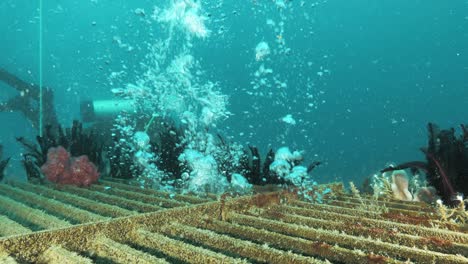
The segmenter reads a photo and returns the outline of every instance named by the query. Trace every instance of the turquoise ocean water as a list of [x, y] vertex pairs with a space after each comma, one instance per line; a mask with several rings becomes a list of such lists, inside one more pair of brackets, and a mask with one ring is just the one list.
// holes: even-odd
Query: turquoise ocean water
[[[221, 93], [228, 96], [229, 117], [220, 119], [212, 129], [244, 145], [258, 145], [263, 154], [270, 147], [288, 146], [292, 149], [304, 150], [306, 161], [319, 160], [325, 163], [313, 172], [318, 183], [337, 179], [359, 181], [393, 162], [424, 159], [419, 150], [427, 141], [426, 124], [433, 121], [443, 127], [455, 127], [468, 120], [468, 2], [464, 0], [445, 1], [399, 0], [368, 1], [362, 0], [338, 1], [282, 1], [260, 0], [226, 1], [200, 1], [197, 13], [210, 33], [203, 37], [187, 36], [176, 32], [167, 52], [168, 56], [175, 56], [183, 49], [187, 49], [199, 65], [193, 82], [210, 81], [217, 84]], [[121, 0], [81, 0], [65, 1], [53, 0], [43, 2], [43, 83], [53, 89], [59, 121], [65, 124], [80, 118], [80, 101], [114, 98], [111, 90], [137, 81], [144, 73], [152, 45], [168, 39], [169, 24], [161, 20], [161, 13], [177, 1]], [[3, 0], [0, 4], [0, 67], [31, 83], [38, 83], [39, 43], [39, 1]], [[16, 136], [33, 137], [37, 132], [21, 114], [1, 112], [0, 117], [0, 144], [4, 145], [4, 155], [13, 157], [8, 173], [12, 178], [23, 175], [19, 163], [22, 150], [14, 140]], [[16, 95], [15, 90], [0, 81], [0, 102]], [[269, 53], [263, 57], [255, 49], [262, 42], [268, 43]], [[183, 47], [176, 44], [186, 40]]]

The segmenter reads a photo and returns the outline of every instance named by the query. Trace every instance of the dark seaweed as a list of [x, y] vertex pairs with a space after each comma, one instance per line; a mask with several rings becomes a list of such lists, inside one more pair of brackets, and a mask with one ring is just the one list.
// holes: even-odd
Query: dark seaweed
[[437, 189], [438, 193], [446, 203], [453, 204], [453, 199], [458, 192], [468, 196], [468, 184], [465, 183], [468, 181], [468, 139], [465, 127], [462, 124], [462, 136], [457, 136], [454, 129], [440, 130], [435, 124], [429, 123], [428, 126], [429, 136], [427, 149], [422, 149], [426, 155], [427, 165], [427, 179], [429, 183]]
[[185, 145], [182, 141], [184, 130], [181, 128], [176, 127], [174, 123], [167, 121], [161, 123], [161, 130], [157, 134], [157, 139], [150, 142], [152, 151], [158, 156], [157, 167], [162, 170], [172, 179], [179, 179], [182, 173], [182, 168], [178, 159], [184, 150], [185, 149]]
[[[179, 156], [183, 152], [185, 145], [182, 141], [182, 136], [184, 132], [183, 128], [178, 128], [174, 123], [167, 119], [157, 118], [151, 127], [149, 127], [147, 132], [150, 137], [150, 150], [158, 158], [153, 161], [159, 170], [164, 171], [167, 176], [168, 180], [172, 180], [179, 179], [182, 173], [182, 167], [178, 160]], [[114, 129], [113, 146], [109, 149], [110, 163], [110, 177], [114, 178], [129, 179], [134, 179], [141, 175], [143, 169], [134, 162], [134, 151], [130, 145], [121, 143], [120, 139], [125, 137], [119, 129]]]
[[429, 123], [427, 127], [428, 131], [428, 143], [427, 147], [421, 149], [426, 158], [426, 162], [417, 161], [407, 162], [394, 167], [384, 168], [382, 172], [400, 169], [410, 169], [413, 171], [422, 171], [426, 173], [427, 180], [430, 185], [436, 188], [437, 194], [441, 197], [445, 204], [455, 205], [459, 202], [454, 198], [460, 193], [464, 195], [468, 195], [468, 184], [465, 183], [468, 181], [468, 132], [465, 125], [461, 125], [462, 134], [458, 136], [453, 128], [444, 130], [440, 130], [436, 124]]
[[[257, 147], [253, 146], [248, 146], [248, 150], [244, 150], [245, 156], [242, 162], [242, 171], [250, 183], [257, 185], [278, 184], [288, 184], [284, 179], [279, 177], [274, 173], [270, 171], [270, 165], [274, 162], [275, 156], [275, 152], [271, 149], [269, 149], [264, 159], [262, 160], [260, 153]], [[307, 168], [307, 173], [311, 173], [316, 167], [322, 164], [320, 161], [313, 161]], [[301, 161], [295, 161], [290, 164], [292, 167], [295, 166], [300, 165]]]
[[271, 164], [274, 160], [275, 153], [271, 148], [267, 153], [267, 154], [263, 160], [263, 162], [259, 151], [257, 147], [253, 146], [248, 146], [249, 150], [244, 151], [247, 158], [243, 163], [244, 168], [243, 169], [245, 175], [249, 182], [255, 185], [278, 184], [283, 184], [286, 182], [272, 173], [271, 173], [269, 168]]

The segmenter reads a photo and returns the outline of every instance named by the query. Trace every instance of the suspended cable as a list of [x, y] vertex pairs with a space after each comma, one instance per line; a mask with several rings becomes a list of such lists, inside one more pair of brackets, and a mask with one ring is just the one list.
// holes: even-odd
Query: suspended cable
[[42, 138], [43, 126], [43, 87], [42, 64], [43, 57], [42, 59], [43, 51], [43, 27], [42, 10], [43, 12], [42, 0], [39, 0], [39, 134]]

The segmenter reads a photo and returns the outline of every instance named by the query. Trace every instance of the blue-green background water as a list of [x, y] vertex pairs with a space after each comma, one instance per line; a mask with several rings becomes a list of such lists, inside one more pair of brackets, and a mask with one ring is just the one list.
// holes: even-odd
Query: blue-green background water
[[[285, 145], [306, 151], [306, 160], [321, 160], [326, 163], [315, 172], [319, 182], [337, 179], [357, 181], [372, 174], [389, 162], [399, 162], [424, 158], [418, 149], [426, 144], [426, 125], [430, 120], [445, 128], [468, 122], [468, 4], [466, 0], [443, 1], [401, 0], [367, 1], [361, 0], [339, 1], [291, 1], [285, 9], [279, 9], [273, 1], [252, 1], [202, 1], [204, 12], [209, 18], [206, 25], [213, 33], [205, 40], [194, 40], [193, 54], [200, 62], [206, 78], [219, 83], [224, 93], [230, 96], [229, 109], [234, 115], [217, 126], [222, 132], [243, 144], [256, 144], [265, 153], [269, 145], [275, 148]], [[56, 1], [44, 1], [44, 84], [54, 89], [57, 109], [60, 121], [66, 124], [79, 117], [79, 104], [81, 100], [111, 98], [110, 89], [135, 80], [142, 72], [140, 63], [144, 61], [148, 45], [162, 38], [165, 33], [150, 17], [154, 6], [165, 7], [170, 1], [132, 0]], [[38, 1], [5, 0], [0, 3], [0, 66], [28, 81], [38, 83]], [[272, 97], [251, 96], [253, 75], [259, 65], [255, 60], [255, 46], [261, 41], [266, 41], [275, 50], [275, 40], [279, 37], [266, 22], [267, 19], [284, 22], [284, 32], [281, 36], [290, 50], [288, 54], [271, 54], [267, 62], [277, 76], [288, 85], [285, 89], [274, 88]], [[5, 146], [6, 156], [14, 155], [14, 160], [19, 161], [19, 147], [13, 137], [23, 135], [31, 137], [37, 133], [19, 113], [0, 113], [0, 143]], [[0, 82], [0, 100], [4, 100], [16, 92]], [[298, 124], [292, 126], [281, 122], [281, 117], [291, 113]], [[110, 80], [110, 73], [124, 71], [121, 78]], [[115, 42], [117, 38], [132, 47], [131, 51]], [[135, 8], [144, 8], [146, 17], [135, 14]], [[18, 173], [16, 168], [9, 168], [10, 175]]]

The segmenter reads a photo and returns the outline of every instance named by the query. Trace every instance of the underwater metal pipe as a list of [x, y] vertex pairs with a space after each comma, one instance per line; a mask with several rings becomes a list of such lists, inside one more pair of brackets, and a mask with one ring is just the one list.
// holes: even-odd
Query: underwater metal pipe
[[81, 116], [83, 122], [92, 122], [98, 119], [107, 118], [112, 117], [123, 111], [128, 112], [132, 112], [135, 108], [134, 104], [132, 100], [90, 100], [81, 102], [80, 107]]
[[[43, 124], [56, 126], [58, 123], [54, 105], [53, 90], [47, 86], [43, 86], [40, 92], [39, 85], [21, 79], [5, 69], [0, 68], [0, 82], [2, 82], [18, 91], [19, 94], [9, 99], [5, 102], [0, 102], [0, 112], [6, 112], [17, 111], [23, 113], [25, 117], [29, 120], [34, 127], [39, 127], [39, 112], [42, 113]], [[39, 108], [39, 94], [42, 94], [43, 105], [42, 112]]]

